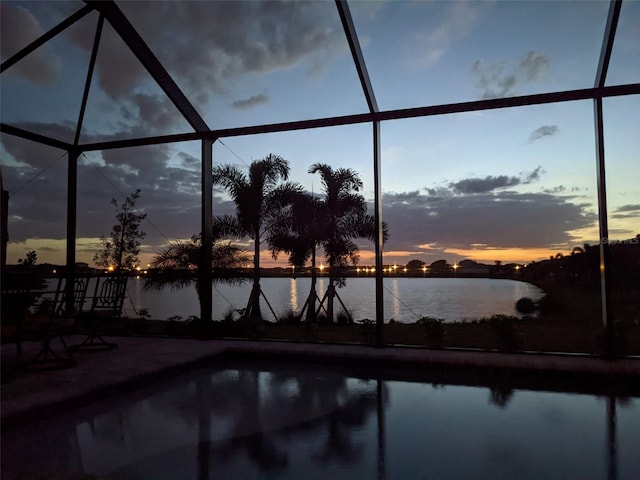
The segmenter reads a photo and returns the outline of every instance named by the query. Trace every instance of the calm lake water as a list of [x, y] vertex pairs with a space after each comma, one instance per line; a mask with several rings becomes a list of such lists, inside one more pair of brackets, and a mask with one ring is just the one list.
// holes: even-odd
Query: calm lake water
[[589, 394], [540, 389], [541, 377], [536, 377], [536, 390], [499, 381], [495, 384], [478, 383], [473, 377], [453, 378], [451, 383], [424, 373], [410, 378], [399, 371], [343, 371], [315, 365], [270, 365], [245, 363], [221, 368], [211, 366], [90, 405], [68, 410], [65, 414], [18, 429], [3, 431], [2, 472], [7, 479], [21, 478], [193, 479], [197, 478], [274, 480], [367, 479], [405, 480], [422, 479], [530, 479], [631, 480], [640, 478], [640, 459], [637, 434], [640, 421], [640, 403], [637, 397], [619, 397], [593, 386]]
[[[488, 317], [494, 314], [516, 315], [515, 302], [522, 297], [529, 297], [536, 301], [544, 295], [541, 289], [528, 283], [502, 279], [456, 278], [384, 278], [384, 321], [413, 322], [423, 316], [442, 318], [450, 322]], [[129, 284], [129, 298], [125, 300], [124, 315], [135, 317], [135, 310], [148, 309], [153, 319], [164, 319], [178, 315], [185, 318], [191, 315], [199, 315], [199, 305], [195, 289], [191, 287], [180, 290], [144, 291], [144, 278], [132, 279]], [[282, 317], [292, 310], [298, 312], [303, 308], [310, 289], [310, 278], [265, 278], [260, 281], [265, 295], [277, 315]], [[355, 320], [375, 318], [375, 281], [371, 278], [348, 278], [346, 286], [338, 290], [338, 295]], [[251, 281], [243, 286], [214, 285], [213, 298], [213, 319], [222, 319], [227, 310], [246, 307], [251, 288]], [[319, 278], [317, 284], [318, 295], [322, 298], [328, 284], [328, 278]], [[263, 298], [262, 312], [265, 319], [274, 320]], [[336, 301], [336, 313], [342, 309], [340, 302]]]

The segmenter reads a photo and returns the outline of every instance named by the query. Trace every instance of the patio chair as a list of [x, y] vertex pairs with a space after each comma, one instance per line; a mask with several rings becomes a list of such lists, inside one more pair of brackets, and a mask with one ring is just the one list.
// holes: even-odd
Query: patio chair
[[[84, 304], [90, 277], [74, 277], [72, 289], [68, 287], [68, 279], [62, 276], [58, 279], [56, 291], [52, 300], [45, 299], [38, 307], [40, 312], [30, 317], [26, 320], [23, 328], [25, 333], [35, 337], [43, 343], [37, 355], [20, 366], [25, 370], [52, 370], [71, 367], [75, 365], [70, 348], [66, 344], [64, 337], [75, 323], [77, 315], [81, 312]], [[60, 340], [62, 351], [56, 351], [53, 346], [53, 342], [56, 338]]]
[[72, 347], [75, 352], [79, 350], [96, 351], [116, 348], [117, 344], [107, 341], [100, 335], [99, 330], [105, 323], [120, 319], [127, 286], [128, 276], [124, 275], [116, 275], [99, 278], [96, 281], [95, 290], [92, 299], [90, 309], [79, 314], [78, 318], [79, 322], [84, 324], [88, 330], [88, 334], [84, 341], [79, 344]]
[[27, 312], [31, 306], [42, 293], [45, 283], [41, 275], [35, 272], [25, 271], [2, 271], [1, 284], [2, 288], [0, 308], [1, 332], [3, 344], [8, 338], [12, 338], [16, 344], [16, 351], [19, 356], [22, 352], [22, 344], [21, 339], [24, 319]]

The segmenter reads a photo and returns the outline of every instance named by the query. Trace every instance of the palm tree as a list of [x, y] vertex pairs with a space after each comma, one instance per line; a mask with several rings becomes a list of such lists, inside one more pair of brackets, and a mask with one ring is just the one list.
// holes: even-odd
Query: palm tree
[[[203, 292], [212, 286], [202, 283], [202, 277], [197, 273], [202, 257], [202, 240], [200, 235], [193, 235], [189, 241], [176, 241], [156, 255], [151, 263], [154, 269], [149, 272], [146, 278], [144, 288], [148, 290], [152, 289], [161, 290], [167, 287], [174, 289], [184, 288], [194, 283], [200, 304], [202, 304]], [[212, 258], [213, 282], [240, 283], [244, 280], [238, 276], [238, 269], [248, 261], [248, 257], [244, 251], [229, 242], [214, 241], [212, 248]]]
[[295, 190], [300, 188], [292, 183], [279, 183], [288, 179], [290, 169], [288, 161], [278, 155], [270, 154], [263, 159], [253, 161], [249, 167], [248, 175], [236, 167], [231, 165], [219, 166], [213, 170], [213, 180], [214, 184], [220, 185], [224, 188], [236, 205], [236, 217], [229, 216], [221, 217], [215, 226], [221, 233], [250, 237], [254, 242], [254, 271], [253, 286], [245, 313], [246, 317], [256, 320], [261, 318], [260, 305], [260, 246], [263, 241], [269, 241], [271, 236], [271, 228], [275, 221], [279, 208], [275, 198], [287, 190]]
[[[333, 301], [336, 294], [334, 285], [340, 280], [337, 276], [339, 268], [358, 263], [359, 246], [352, 240], [359, 238], [375, 239], [375, 220], [373, 216], [366, 213], [367, 207], [363, 196], [357, 193], [363, 186], [356, 171], [349, 169], [334, 170], [326, 164], [315, 164], [310, 167], [309, 173], [321, 173], [325, 198], [320, 199], [308, 193], [296, 192], [291, 196], [280, 198], [281, 214], [273, 229], [272, 241], [272, 253], [275, 259], [279, 251], [289, 252], [289, 261], [292, 265], [301, 266], [311, 259], [312, 272], [310, 292], [306, 304], [307, 309], [306, 321], [316, 321], [315, 301], [317, 297], [316, 290], [316, 249], [322, 247], [329, 266], [330, 283], [326, 294], [327, 302], [326, 310], [328, 321], [333, 322]], [[388, 237], [386, 226], [384, 224], [384, 240]]]
[[271, 244], [272, 255], [275, 260], [280, 251], [288, 252], [289, 256], [289, 263], [296, 267], [303, 267], [310, 259], [311, 263], [311, 285], [309, 295], [305, 304], [306, 312], [306, 321], [316, 322], [316, 301], [317, 297], [316, 288], [317, 275], [316, 268], [316, 250], [326, 236], [325, 222], [323, 204], [319, 199], [306, 192], [295, 192], [294, 194], [279, 198], [280, 204], [280, 214], [272, 229]]
[[327, 320], [333, 323], [333, 301], [335, 297], [335, 281], [338, 268], [347, 266], [349, 261], [356, 265], [358, 259], [358, 247], [352, 239], [359, 237], [359, 232], [364, 225], [366, 214], [366, 203], [364, 197], [358, 193], [362, 189], [363, 184], [357, 173], [353, 169], [343, 168], [335, 170], [327, 164], [317, 163], [310, 166], [309, 173], [320, 173], [325, 198], [323, 203], [325, 222], [325, 236], [322, 241], [325, 256], [329, 265], [329, 283], [326, 295], [327, 301]]

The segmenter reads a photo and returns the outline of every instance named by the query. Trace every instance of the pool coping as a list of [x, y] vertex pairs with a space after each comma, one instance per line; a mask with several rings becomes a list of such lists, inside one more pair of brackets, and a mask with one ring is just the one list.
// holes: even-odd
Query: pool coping
[[[554, 378], [562, 385], [596, 385], [600, 388], [609, 385], [622, 394], [630, 391], [635, 396], [640, 388], [640, 359], [629, 358], [610, 360], [587, 356], [477, 351], [435, 350], [399, 346], [379, 348], [363, 345], [347, 345], [270, 341], [230, 340], [208, 340], [137, 337], [113, 338], [120, 346], [115, 350], [76, 354], [77, 365], [69, 369], [51, 372], [20, 373], [16, 379], [2, 386], [0, 419], [2, 430], [39, 420], [114, 395], [123, 393], [223, 359], [246, 359], [258, 361], [309, 362], [348, 368], [384, 368], [401, 377], [424, 373], [432, 368], [445, 375], [433, 377], [447, 380], [458, 373], [471, 372], [480, 378], [482, 383], [499, 382], [507, 378], [511, 381], [526, 382], [531, 385]], [[11, 356], [12, 345], [2, 345], [3, 362]], [[26, 344], [24, 358], [29, 358], [29, 352], [38, 346]], [[98, 362], [101, 376], [96, 376]]]

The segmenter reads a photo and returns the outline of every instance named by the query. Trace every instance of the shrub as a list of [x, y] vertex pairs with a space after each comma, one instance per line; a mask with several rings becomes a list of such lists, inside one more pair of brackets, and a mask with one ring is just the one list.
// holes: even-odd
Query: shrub
[[344, 325], [351, 324], [352, 320], [348, 313], [343, 310], [341, 310], [336, 316], [336, 323], [339, 325]]
[[501, 315], [493, 315], [489, 320], [492, 329], [496, 335], [496, 339], [497, 349], [501, 351], [510, 352], [520, 350], [521, 346], [520, 336], [516, 328], [517, 317], [499, 314]]
[[297, 315], [294, 311], [290, 309], [290, 310], [281, 316], [279, 317], [278, 322], [282, 324], [288, 325], [299, 324], [301, 320], [299, 315]]
[[521, 297], [516, 303], [516, 309], [519, 313], [526, 314], [532, 314], [535, 310], [535, 305], [532, 299], [528, 297]]
[[376, 328], [375, 321], [368, 319], [363, 319], [357, 322], [359, 323], [358, 329], [360, 334], [364, 339], [364, 342], [368, 344], [373, 344], [375, 340], [376, 336]]
[[223, 313], [223, 317], [222, 321], [225, 322], [229, 323], [234, 321], [236, 310], [235, 310], [231, 307], [230, 306], [224, 314]]
[[538, 303], [538, 307], [540, 314], [544, 316], [562, 312], [563, 308], [561, 302], [554, 296], [550, 294], [546, 294], [540, 299]]
[[305, 324], [304, 331], [304, 335], [306, 340], [312, 342], [316, 342], [318, 338], [318, 333], [319, 327], [317, 322], [313, 321], [308, 321], [303, 323]]
[[424, 331], [426, 335], [426, 345], [434, 348], [442, 348], [444, 345], [444, 339], [446, 335], [446, 327], [443, 319], [425, 316], [419, 319], [416, 323], [423, 326]]

